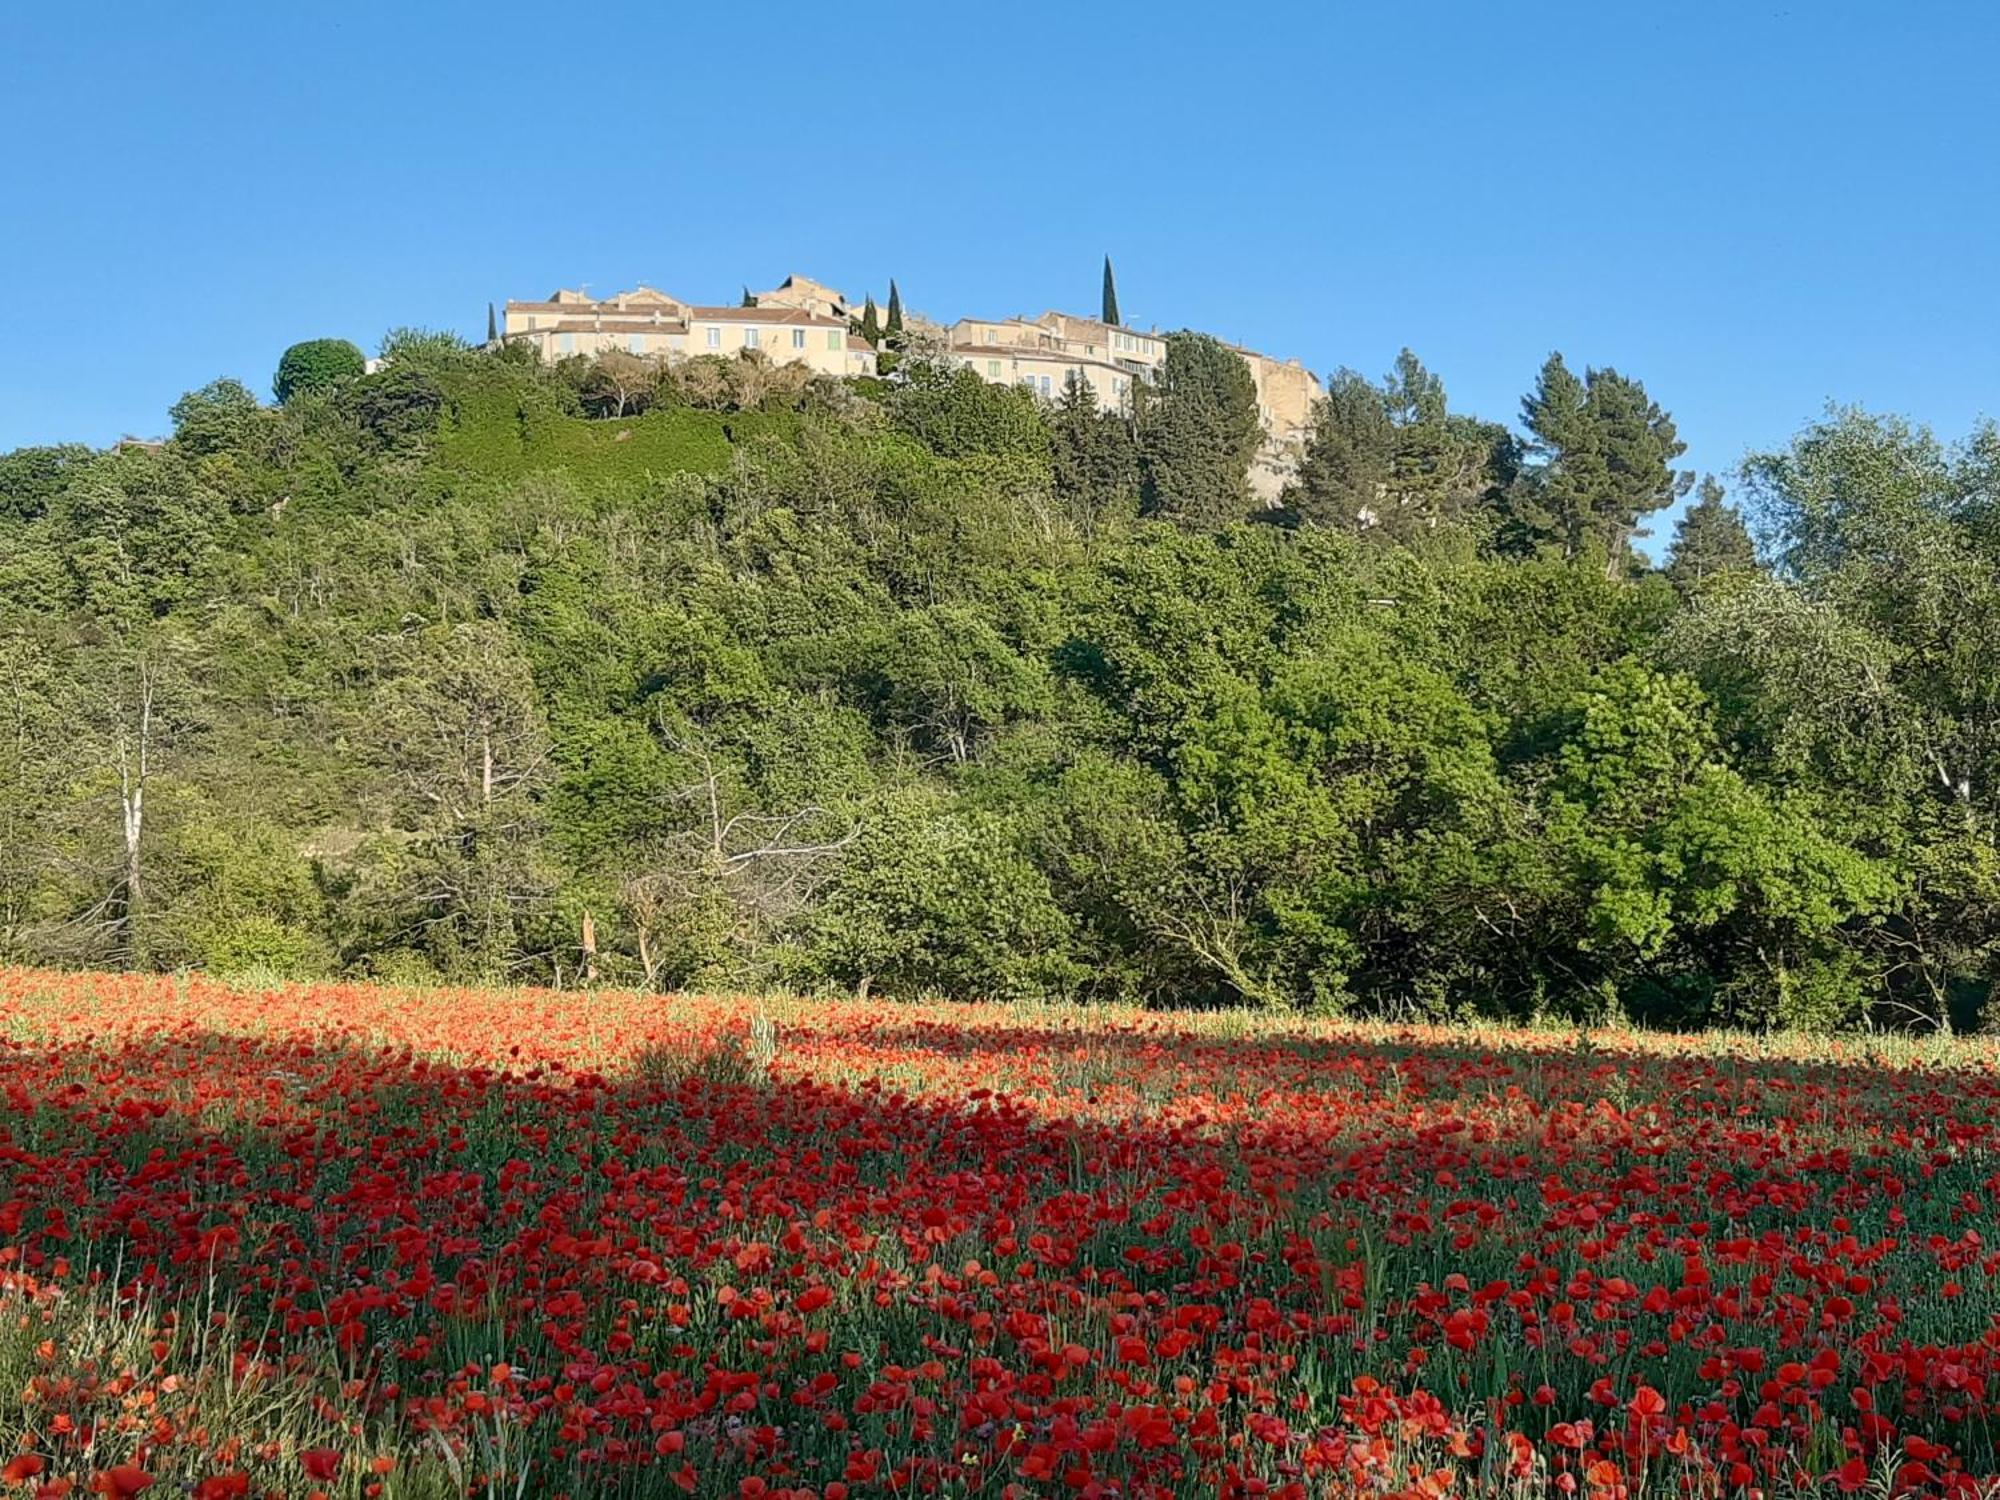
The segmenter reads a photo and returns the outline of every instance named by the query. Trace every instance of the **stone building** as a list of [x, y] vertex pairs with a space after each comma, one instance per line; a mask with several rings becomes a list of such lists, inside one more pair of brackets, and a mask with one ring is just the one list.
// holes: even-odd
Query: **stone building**
[[[1044, 396], [1059, 396], [1072, 370], [1090, 385], [1102, 407], [1129, 410], [1134, 383], [1156, 380], [1166, 357], [1166, 338], [1156, 330], [1145, 331], [1051, 310], [1036, 318], [964, 318], [951, 326], [948, 348], [952, 361], [994, 382], [1026, 384]], [[1316, 403], [1324, 393], [1318, 378], [1297, 359], [1280, 360], [1237, 345], [1227, 345], [1247, 364], [1265, 436], [1249, 476], [1256, 494], [1272, 503], [1298, 468]]]
[[852, 304], [844, 294], [811, 278], [794, 274], [789, 276], [774, 289], [752, 295], [757, 308], [792, 308], [845, 322], [860, 315], [860, 308]]
[[749, 350], [760, 351], [776, 364], [802, 363], [818, 373], [834, 376], [871, 375], [876, 369], [875, 352], [850, 332], [845, 319], [790, 306], [697, 306], [650, 287], [641, 287], [599, 300], [579, 291], [559, 290], [543, 301], [509, 301], [505, 304], [503, 339], [531, 344], [545, 361], [616, 351], [660, 359], [709, 355], [733, 356]]
[[[531, 343], [547, 360], [614, 350], [663, 359], [759, 351], [777, 363], [799, 362], [830, 376], [874, 375], [876, 352], [848, 329], [856, 310], [843, 292], [808, 277], [792, 275], [771, 290], [753, 295], [753, 307], [693, 305], [646, 285], [599, 300], [580, 290], [559, 290], [544, 301], [506, 303], [504, 338]], [[942, 331], [942, 344], [950, 361], [996, 383], [1025, 385], [1044, 398], [1058, 399], [1072, 373], [1088, 384], [1102, 408], [1129, 411], [1137, 384], [1156, 380], [1166, 357], [1167, 339], [1158, 330], [1108, 324], [1100, 319], [1049, 310], [1037, 317], [962, 318]], [[1255, 492], [1273, 502], [1296, 469], [1323, 386], [1297, 359], [1280, 360], [1237, 345], [1228, 345], [1249, 368], [1265, 437], [1250, 474]], [[914, 314], [907, 321], [912, 330], [930, 326]]]
[[1152, 379], [1165, 355], [1165, 342], [1157, 333], [1110, 326], [1103, 322], [1050, 311], [1037, 318], [964, 318], [950, 326], [948, 344], [951, 361], [997, 383], [1024, 384], [1049, 397], [1059, 396], [1072, 371], [1090, 385], [1100, 405], [1115, 410], [1129, 407], [1133, 382]]

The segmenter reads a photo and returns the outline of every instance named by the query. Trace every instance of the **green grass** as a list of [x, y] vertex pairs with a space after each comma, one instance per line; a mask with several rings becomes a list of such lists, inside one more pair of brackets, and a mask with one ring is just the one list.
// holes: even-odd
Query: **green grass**
[[512, 480], [539, 471], [562, 470], [583, 482], [637, 482], [679, 473], [718, 474], [727, 469], [734, 446], [764, 434], [791, 432], [797, 421], [790, 413], [719, 413], [681, 408], [662, 409], [623, 419], [593, 420], [552, 411], [506, 387], [485, 387], [464, 391], [440, 434], [438, 460], [442, 470], [492, 480]]

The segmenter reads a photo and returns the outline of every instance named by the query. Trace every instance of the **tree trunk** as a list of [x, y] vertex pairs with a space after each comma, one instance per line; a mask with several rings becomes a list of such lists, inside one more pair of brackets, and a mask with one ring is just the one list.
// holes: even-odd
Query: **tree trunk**
[[138, 720], [135, 733], [120, 725], [118, 747], [123, 845], [121, 943], [127, 965], [137, 966], [143, 956], [140, 951], [139, 924], [142, 901], [142, 850], [145, 796], [149, 772], [153, 686], [150, 674], [142, 665], [139, 675]]

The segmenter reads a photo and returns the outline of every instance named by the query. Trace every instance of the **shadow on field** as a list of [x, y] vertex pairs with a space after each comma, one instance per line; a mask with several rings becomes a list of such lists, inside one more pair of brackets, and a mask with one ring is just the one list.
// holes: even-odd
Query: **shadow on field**
[[[1715, 1223], [1735, 1235], [1807, 1232], [1841, 1214], [1863, 1243], [1885, 1240], [1891, 1203], [1912, 1216], [1898, 1281], [1919, 1295], [1936, 1277], [1917, 1236], [1961, 1233], [1953, 1205], [1978, 1184], [2000, 1098], [1994, 1075], [1757, 1056], [1393, 1037], [1198, 1036], [1173, 1029], [944, 1024], [887, 1015], [839, 1028], [805, 1021], [765, 1039], [718, 1032], [637, 1053], [611, 1070], [449, 1064], [399, 1048], [209, 1031], [0, 1045], [0, 1243], [38, 1276], [62, 1256], [183, 1306], [226, 1307], [285, 1351], [336, 1349], [423, 1399], [498, 1358], [538, 1373], [622, 1368], [634, 1358], [669, 1383], [765, 1358], [754, 1318], [815, 1284], [834, 1289], [821, 1319], [884, 1366], [915, 1359], [971, 1309], [1003, 1316], [1030, 1284], [1086, 1340], [1086, 1309], [1193, 1306], [1222, 1345], [1245, 1338], [1252, 1317], [1339, 1318], [1372, 1267], [1382, 1346], [1325, 1367], [1397, 1380], [1403, 1348], [1435, 1334], [1401, 1299], [1419, 1283], [1501, 1284], [1518, 1275], [1525, 1250], [1643, 1279], [1662, 1273], [1582, 1248], [1612, 1224]], [[1923, 1310], [1931, 1342], [1970, 1346], [1988, 1325], [1990, 1297]], [[629, 1456], [648, 1464], [654, 1435], [633, 1387]], [[1548, 1367], [1573, 1410], [1596, 1366]], [[1823, 1148], [1832, 1134], [1850, 1137], [1866, 1170], [1838, 1168]], [[797, 1352], [795, 1323], [784, 1382], [834, 1373]], [[1889, 1174], [1923, 1186], [1893, 1199], [1881, 1186]], [[936, 1094], [898, 1086], [903, 1075], [949, 1085]], [[803, 1070], [837, 1065], [853, 1077], [837, 1083]], [[1938, 1133], [1973, 1149], [1947, 1161]]]
[[[1212, 1037], [1162, 1030], [906, 1023], [891, 1015], [856, 1028], [776, 1037], [774, 1070], [727, 1034], [637, 1054], [610, 1071], [449, 1064], [403, 1049], [197, 1031], [136, 1039], [0, 1043], [6, 1111], [0, 1128], [0, 1242], [47, 1248], [115, 1238], [165, 1277], [197, 1273], [212, 1254], [293, 1255], [400, 1218], [467, 1240], [462, 1256], [491, 1254], [552, 1201], [590, 1209], [620, 1181], [673, 1206], [675, 1218], [857, 1214], [903, 1238], [912, 1252], [1007, 1217], [1034, 1217], [1037, 1204], [1069, 1188], [1149, 1199], [1221, 1171], [1233, 1192], [1249, 1150], [1275, 1153], [1308, 1198], [1354, 1166], [1350, 1151], [1407, 1160], [1418, 1176], [1373, 1187], [1387, 1207], [1429, 1191], [1426, 1162], [1458, 1169], [1509, 1156], [1575, 1172], [1575, 1121], [1612, 1133], [1649, 1130], [1659, 1163], [1687, 1163], [1750, 1128], [1836, 1135], [1914, 1155], [1945, 1132], [1960, 1147], [1994, 1143], [2000, 1080], [1991, 1070], [1918, 1069], [1699, 1051], [1621, 1051], [1508, 1043], [1490, 1047], [1412, 1037]], [[803, 1072], [835, 1061], [849, 1078], [837, 1082]], [[1468, 1122], [1448, 1150], [1438, 1145], [1454, 1116]]]

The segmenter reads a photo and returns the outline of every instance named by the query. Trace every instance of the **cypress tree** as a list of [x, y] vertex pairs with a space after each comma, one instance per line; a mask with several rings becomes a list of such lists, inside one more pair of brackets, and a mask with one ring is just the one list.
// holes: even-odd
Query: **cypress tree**
[[756, 306], [756, 299], [745, 284], [742, 291], [741, 308], [752, 308]]
[[859, 331], [861, 337], [869, 343], [871, 347], [878, 347], [881, 341], [882, 333], [877, 309], [871, 294], [866, 298]]
[[1212, 336], [1181, 331], [1166, 337], [1167, 353], [1156, 385], [1137, 385], [1136, 427], [1142, 465], [1144, 511], [1205, 530], [1247, 518], [1253, 503], [1247, 475], [1263, 436], [1254, 383], [1246, 362]]
[[903, 310], [896, 281], [892, 278], [890, 283], [886, 317], [885, 333], [892, 342], [899, 339], [904, 329]]
[[487, 331], [487, 341], [489, 345], [497, 344], [499, 340], [494, 304], [489, 300], [488, 308]]
[[1102, 293], [1102, 320], [1109, 325], [1118, 326], [1121, 322], [1114, 276], [1111, 262], [1108, 255], [1104, 259]]

